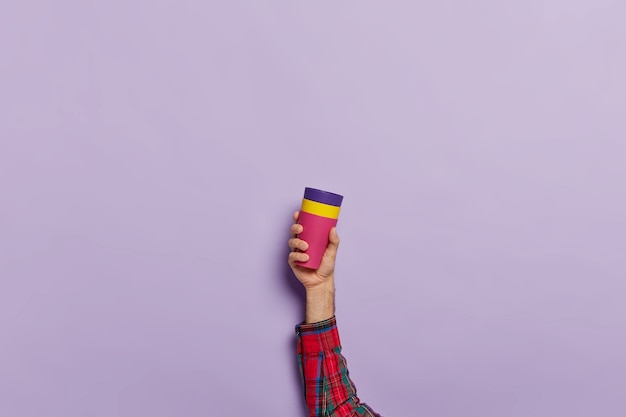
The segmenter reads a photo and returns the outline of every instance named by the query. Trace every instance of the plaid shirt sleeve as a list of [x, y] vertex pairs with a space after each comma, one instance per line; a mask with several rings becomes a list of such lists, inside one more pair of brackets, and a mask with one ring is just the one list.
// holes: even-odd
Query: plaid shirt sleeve
[[356, 388], [349, 377], [346, 360], [341, 353], [341, 346], [335, 317], [321, 322], [296, 326], [296, 333], [298, 337], [297, 356], [304, 387], [304, 395], [311, 417], [381, 417], [360, 400], [356, 395]]

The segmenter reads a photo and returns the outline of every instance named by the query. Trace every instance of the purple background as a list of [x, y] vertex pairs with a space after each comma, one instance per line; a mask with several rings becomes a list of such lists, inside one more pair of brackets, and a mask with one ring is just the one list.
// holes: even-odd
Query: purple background
[[361, 397], [385, 416], [582, 416], [623, 417], [626, 413], [626, 189], [626, 3], [617, 0], [421, 1], [22, 1], [0, 3], [0, 416], [13, 417], [304, 416], [294, 356], [293, 325], [303, 317], [302, 293], [286, 267], [288, 225], [307, 185], [346, 195], [338, 228], [343, 240], [337, 267], [338, 318], [346, 354]]

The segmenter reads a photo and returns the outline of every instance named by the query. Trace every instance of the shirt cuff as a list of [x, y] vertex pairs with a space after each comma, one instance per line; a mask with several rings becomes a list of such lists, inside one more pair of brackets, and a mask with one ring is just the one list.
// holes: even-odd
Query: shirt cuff
[[296, 326], [296, 333], [299, 339], [298, 350], [298, 354], [306, 354], [317, 353], [327, 351], [331, 351], [341, 346], [335, 316], [331, 318], [317, 323], [302, 323]]

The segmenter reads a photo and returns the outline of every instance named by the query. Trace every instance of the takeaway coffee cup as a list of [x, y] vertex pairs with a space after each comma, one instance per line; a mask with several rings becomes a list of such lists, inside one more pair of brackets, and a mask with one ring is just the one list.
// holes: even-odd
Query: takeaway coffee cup
[[304, 267], [312, 269], [318, 269], [320, 265], [325, 250], [329, 242], [329, 234], [332, 227], [336, 226], [337, 223], [343, 196], [334, 193], [306, 187], [299, 216], [298, 223], [303, 226], [303, 230], [298, 237], [308, 243], [309, 247], [305, 252], [310, 256], [308, 262], [297, 262], [298, 265]]

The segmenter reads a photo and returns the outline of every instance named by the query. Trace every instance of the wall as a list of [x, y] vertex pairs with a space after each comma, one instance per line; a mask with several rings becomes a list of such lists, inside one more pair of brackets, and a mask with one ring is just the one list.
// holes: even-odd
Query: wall
[[302, 292], [286, 266], [288, 227], [306, 185], [345, 194], [339, 229], [342, 240], [337, 268], [337, 314], [346, 356], [361, 397], [384, 416], [624, 416], [626, 411], [626, 308], [625, 304], [626, 192], [626, 34], [623, 2], [603, 0], [458, 1], [224, 2], [135, 0], [98, 2], [3, 2], [0, 12], [0, 415], [9, 417], [210, 416], [304, 416], [294, 352], [293, 326], [303, 318]]

